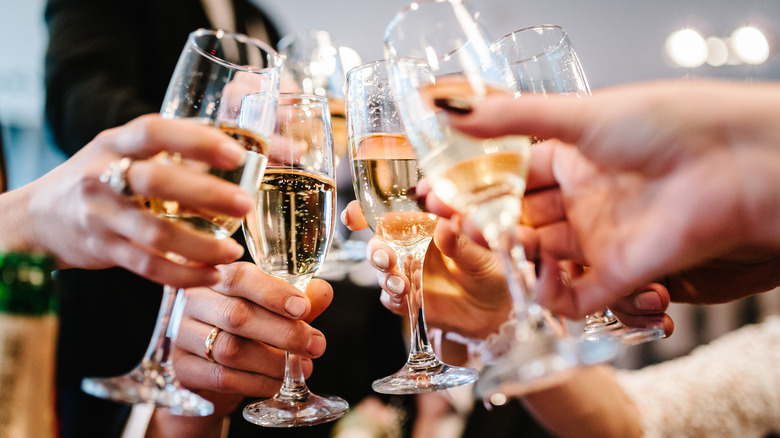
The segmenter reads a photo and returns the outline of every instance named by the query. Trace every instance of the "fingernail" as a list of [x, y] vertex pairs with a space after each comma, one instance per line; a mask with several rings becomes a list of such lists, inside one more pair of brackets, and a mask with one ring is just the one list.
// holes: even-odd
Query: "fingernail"
[[348, 226], [347, 221], [347, 210], [345, 209], [341, 211], [340, 217], [341, 223], [346, 226]]
[[662, 301], [660, 297], [657, 292], [653, 291], [647, 291], [639, 294], [635, 296], [635, 304], [638, 309], [645, 310], [662, 310], [663, 306]]
[[399, 277], [394, 275], [389, 277], [386, 281], [386, 285], [389, 291], [397, 296], [402, 294], [404, 290], [404, 281]]
[[469, 114], [474, 110], [471, 104], [468, 100], [452, 97], [447, 98], [434, 98], [434, 105], [444, 110], [452, 113], [462, 115]]
[[213, 271], [210, 275], [209, 283], [213, 286], [217, 286], [223, 283], [225, 276], [223, 273], [224, 268], [220, 265], [216, 266], [216, 271]]
[[252, 198], [248, 194], [242, 190], [242, 191], [236, 193], [233, 198], [233, 203], [236, 209], [242, 210], [248, 212], [253, 208], [254, 202]]
[[243, 165], [246, 159], [246, 150], [235, 141], [231, 140], [226, 140], [220, 143], [220, 147], [222, 155], [229, 159], [229, 163], [225, 164], [232, 164], [234, 168]]
[[241, 257], [244, 253], [244, 247], [236, 242], [237, 241], [226, 240], [229, 242], [230, 246], [229, 253], [233, 260], [235, 260]]
[[315, 333], [310, 339], [306, 349], [307, 353], [314, 357], [319, 357], [324, 353], [326, 345], [326, 341], [324, 336], [320, 333]]
[[663, 330], [665, 334], [665, 329], [663, 320], [656, 320], [658, 321], [653, 321], [646, 324], [646, 328], [653, 329]]
[[296, 318], [301, 316], [305, 312], [306, 308], [306, 302], [304, 298], [297, 296], [291, 296], [285, 301], [284, 308], [287, 313], [291, 316]]
[[414, 201], [419, 209], [424, 212], [427, 212], [426, 205], [425, 206], [426, 196], [424, 195], [418, 195], [416, 187], [412, 187], [407, 190], [406, 194], [408, 198]]
[[372, 253], [371, 258], [376, 268], [381, 269], [385, 269], [389, 268], [389, 254], [385, 251], [381, 249], [378, 249]]

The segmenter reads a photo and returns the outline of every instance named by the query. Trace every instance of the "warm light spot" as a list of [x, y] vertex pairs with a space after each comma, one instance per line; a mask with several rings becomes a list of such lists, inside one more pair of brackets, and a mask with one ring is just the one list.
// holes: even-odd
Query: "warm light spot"
[[693, 68], [700, 66], [707, 60], [708, 52], [708, 48], [707, 43], [699, 33], [691, 29], [682, 29], [673, 33], [667, 38], [665, 47], [666, 53], [671, 61], [680, 67]]
[[766, 61], [769, 57], [770, 51], [769, 42], [765, 35], [757, 28], [750, 26], [737, 28], [731, 35], [731, 41], [732, 47], [736, 55], [744, 62], [750, 64], [760, 64]]
[[709, 37], [706, 41], [708, 49], [708, 54], [706, 62], [710, 65], [716, 67], [721, 66], [727, 63], [729, 56], [729, 51], [727, 43], [723, 39], [716, 37]]

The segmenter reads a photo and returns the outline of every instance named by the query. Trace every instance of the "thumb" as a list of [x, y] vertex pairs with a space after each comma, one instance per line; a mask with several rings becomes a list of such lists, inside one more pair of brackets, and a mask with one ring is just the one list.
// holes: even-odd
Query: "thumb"
[[308, 323], [310, 323], [324, 311], [329, 306], [332, 301], [333, 295], [333, 290], [331, 285], [327, 282], [323, 280], [314, 278], [310, 281], [306, 288], [305, 292], [311, 303], [311, 309], [304, 319]]

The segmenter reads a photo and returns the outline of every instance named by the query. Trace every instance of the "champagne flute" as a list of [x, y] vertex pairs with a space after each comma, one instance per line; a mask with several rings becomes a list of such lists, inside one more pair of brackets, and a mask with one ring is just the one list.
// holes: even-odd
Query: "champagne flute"
[[432, 239], [438, 218], [432, 214], [422, 211], [414, 200], [408, 198], [407, 191], [417, 184], [422, 175], [412, 148], [407, 138], [390, 89], [385, 61], [376, 61], [352, 69], [348, 73], [348, 128], [354, 190], [370, 228], [396, 252], [400, 268], [410, 280], [411, 286], [407, 297], [410, 325], [410, 351], [406, 363], [397, 373], [374, 381], [372, 387], [376, 392], [390, 394], [408, 394], [444, 390], [472, 383], [478, 378], [477, 369], [451, 366], [439, 361], [428, 339], [423, 304], [422, 271], [425, 253]]
[[[280, 94], [278, 98], [275, 131], [272, 138], [267, 169], [255, 196], [255, 210], [249, 213], [243, 223], [244, 234], [253, 259], [262, 270], [291, 284], [303, 291], [324, 260], [331, 242], [335, 221], [335, 188], [332, 135], [327, 100], [321, 96], [297, 94]], [[305, 382], [299, 357], [288, 352], [286, 356], [284, 382], [278, 393], [271, 398], [255, 402], [246, 406], [242, 414], [247, 421], [266, 427], [291, 427], [315, 425], [334, 420], [345, 414], [349, 407], [347, 402], [337, 397], [321, 397], [310, 392]], [[244, 105], [263, 107], [265, 101], [277, 99], [273, 94], [263, 93], [244, 97]]]
[[[591, 94], [584, 72], [566, 31], [562, 27], [555, 25], [539, 25], [515, 31], [501, 38], [494, 43], [494, 49], [504, 55], [510, 71], [517, 82], [517, 88], [522, 93], [553, 94], [566, 95], [575, 98], [587, 97]], [[627, 345], [633, 345], [665, 337], [664, 329], [652, 328], [630, 328], [621, 323], [608, 308], [585, 316], [584, 337], [589, 340], [597, 340], [604, 336], [614, 337]]]
[[590, 347], [563, 337], [562, 324], [536, 302], [531, 292], [535, 273], [516, 234], [521, 214], [522, 197], [525, 190], [531, 141], [527, 136], [515, 136], [487, 139], [472, 138], [450, 128], [446, 114], [438, 106], [467, 106], [490, 95], [515, 94], [517, 85], [502, 55], [494, 51], [489, 38], [467, 5], [460, 0], [422, 0], [411, 4], [396, 14], [384, 33], [385, 58], [389, 61], [391, 84], [407, 133], [420, 165], [437, 196], [477, 226], [491, 248], [501, 256], [506, 273], [508, 289], [513, 301], [516, 323], [509, 351], [483, 372], [475, 390], [482, 395], [490, 396], [502, 387], [510, 386], [514, 394], [557, 383], [568, 370], [589, 360]]
[[[190, 33], [170, 82], [161, 110], [163, 116], [169, 118], [190, 118], [195, 123], [214, 125], [243, 144], [247, 150], [246, 162], [242, 167], [232, 170], [214, 169], [164, 152], [153, 158], [203, 171], [237, 184], [253, 196], [266, 164], [267, 139], [259, 135], [256, 128], [239, 126], [237, 116], [243, 94], [278, 88], [281, 57], [268, 45], [244, 35], [222, 31], [200, 29]], [[152, 338], [141, 363], [129, 373], [121, 376], [102, 378], [84, 378], [81, 389], [92, 395], [128, 403], [148, 403], [167, 408], [174, 414], [193, 416], [205, 416], [213, 413], [213, 403], [181, 387], [175, 377], [171, 357], [183, 306], [184, 294], [177, 288], [165, 284], [160, 309]], [[222, 239], [231, 236], [241, 225], [241, 218], [217, 217], [206, 211], [197, 211], [167, 200], [151, 199], [145, 203], [155, 214], [173, 221], [185, 222], [196, 228]], [[170, 252], [169, 258], [185, 263], [181, 256]], [[273, 120], [273, 108], [265, 114]]]

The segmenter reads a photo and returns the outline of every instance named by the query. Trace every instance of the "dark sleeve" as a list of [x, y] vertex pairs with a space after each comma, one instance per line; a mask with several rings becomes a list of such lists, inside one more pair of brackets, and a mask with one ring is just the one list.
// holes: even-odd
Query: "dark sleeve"
[[143, 23], [137, 19], [140, 7], [128, 8], [128, 3], [109, 0], [49, 0], [45, 12], [50, 38], [45, 60], [46, 102], [46, 120], [57, 146], [68, 155], [72, 155], [102, 130], [122, 124], [139, 115], [159, 111], [159, 103], [151, 100], [138, 90], [144, 86], [141, 70], [158, 67], [143, 61], [143, 40], [138, 36], [143, 30]]

